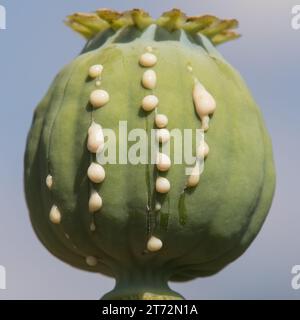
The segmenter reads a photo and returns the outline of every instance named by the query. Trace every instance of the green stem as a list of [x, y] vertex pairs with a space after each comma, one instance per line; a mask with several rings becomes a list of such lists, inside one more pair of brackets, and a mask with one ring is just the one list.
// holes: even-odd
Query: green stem
[[106, 294], [102, 297], [102, 300], [183, 300], [184, 298], [176, 292], [172, 291], [168, 285], [167, 279], [157, 277], [150, 273], [145, 272], [139, 273], [133, 270], [128, 275], [116, 278], [116, 284], [114, 289], [110, 292]]

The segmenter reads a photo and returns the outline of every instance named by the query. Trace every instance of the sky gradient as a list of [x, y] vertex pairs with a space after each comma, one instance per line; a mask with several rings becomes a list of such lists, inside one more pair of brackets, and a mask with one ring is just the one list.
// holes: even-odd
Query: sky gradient
[[215, 276], [180, 284], [170, 284], [188, 299], [300, 299], [300, 290], [293, 290], [291, 286], [291, 268], [300, 262], [300, 211], [298, 202], [300, 177], [299, 124], [300, 30], [296, 31], [291, 28], [291, 9], [298, 2], [287, 0], [266, 1], [246, 0], [224, 0], [145, 1], [47, 0], [8, 1], [0, 0], [0, 4], [7, 8], [7, 30], [0, 30], [0, 113], [1, 117], [0, 136], [1, 155], [0, 160], [0, 196], [1, 200], [0, 225], [0, 264], [7, 268], [7, 291], [0, 290], [0, 299], [98, 299], [113, 287], [114, 281], [106, 277], [77, 270], [61, 262], [47, 252], [37, 239], [31, 227], [23, 194], [23, 157], [26, 137], [31, 123], [33, 110], [46, 91], [56, 73], [76, 56], [84, 45], [84, 40], [64, 26], [62, 22], [65, 16], [76, 11], [92, 11], [98, 8], [107, 7], [119, 10], [141, 7], [155, 16], [176, 6], [190, 15], [210, 13], [226, 18], [236, 17], [240, 22], [241, 39], [221, 46], [220, 50], [227, 60], [241, 72], [261, 108], [268, 129], [272, 137], [277, 171], [277, 187], [272, 209], [258, 237], [244, 255]]

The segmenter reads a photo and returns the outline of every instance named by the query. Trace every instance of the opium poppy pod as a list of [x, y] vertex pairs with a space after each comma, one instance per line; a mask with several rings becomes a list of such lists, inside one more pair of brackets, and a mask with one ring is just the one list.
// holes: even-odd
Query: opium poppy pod
[[[45, 97], [37, 107], [28, 138], [25, 159], [25, 186], [27, 202], [33, 227], [39, 238], [52, 254], [69, 264], [78, 268], [107, 275], [116, 278], [116, 288], [102, 299], [182, 299], [168, 287], [168, 281], [183, 281], [214, 274], [239, 257], [247, 248], [260, 230], [271, 205], [275, 184], [275, 176], [271, 143], [260, 111], [240, 75], [224, 59], [216, 49], [217, 44], [239, 37], [232, 29], [237, 26], [237, 20], [222, 20], [212, 16], [186, 17], [181, 11], [174, 9], [155, 20], [142, 10], [134, 10], [121, 13], [103, 9], [91, 14], [78, 13], [68, 17], [67, 24], [85, 37], [88, 41], [82, 53], [58, 74]], [[105, 128], [119, 132], [119, 121], [126, 121], [128, 129], [155, 130], [154, 139], [160, 148], [155, 156], [157, 163], [98, 163], [100, 153], [105, 151]], [[202, 129], [205, 139], [198, 145], [193, 144], [195, 161], [188, 172], [186, 163], [175, 164], [173, 148], [167, 155], [162, 148], [172, 141], [172, 129]]]

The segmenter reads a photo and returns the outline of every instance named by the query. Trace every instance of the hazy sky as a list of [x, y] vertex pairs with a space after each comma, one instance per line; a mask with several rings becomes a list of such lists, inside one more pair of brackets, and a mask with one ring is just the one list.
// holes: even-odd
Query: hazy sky
[[215, 276], [181, 284], [170, 284], [173, 288], [189, 299], [284, 298], [300, 299], [300, 292], [291, 288], [291, 267], [300, 263], [300, 247], [299, 170], [298, 166], [300, 162], [299, 137], [300, 107], [299, 103], [300, 53], [300, 31], [291, 29], [291, 9], [298, 1], [284, 0], [248, 0], [154, 1], [46, 0], [42, 1], [34, 0], [19, 1], [15, 0], [0, 0], [0, 4], [5, 6], [7, 11], [7, 30], [0, 30], [0, 151], [0, 195], [1, 199], [0, 240], [0, 264], [7, 268], [7, 291], [0, 290], [0, 299], [97, 299], [114, 286], [114, 280], [102, 276], [80, 271], [70, 267], [50, 255], [38, 241], [31, 228], [23, 194], [23, 157], [26, 136], [30, 126], [33, 110], [44, 94], [55, 74], [67, 63], [73, 59], [84, 45], [84, 41], [63, 25], [62, 21], [66, 15], [76, 11], [91, 11], [100, 7], [108, 7], [120, 10], [141, 7], [155, 16], [168, 9], [178, 7], [190, 15], [211, 13], [228, 18], [233, 17], [239, 19], [242, 38], [237, 41], [220, 46], [220, 52], [242, 73], [261, 108], [273, 140], [277, 174], [277, 191], [270, 214], [260, 234], [250, 248], [242, 257]]

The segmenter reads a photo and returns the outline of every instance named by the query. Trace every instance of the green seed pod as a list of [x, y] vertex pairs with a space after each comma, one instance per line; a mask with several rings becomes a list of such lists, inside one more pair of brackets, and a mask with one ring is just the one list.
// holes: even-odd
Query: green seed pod
[[[25, 160], [25, 183], [26, 197], [33, 227], [39, 238], [52, 254], [69, 264], [78, 268], [107, 275], [116, 278], [116, 288], [103, 299], [179, 299], [183, 297], [169, 289], [167, 281], [183, 281], [214, 274], [239, 257], [247, 248], [260, 230], [271, 204], [275, 185], [275, 177], [271, 143], [260, 112], [239, 74], [226, 62], [214, 46], [239, 36], [231, 30], [237, 26], [236, 20], [223, 20], [210, 16], [188, 18], [175, 8], [155, 21], [145, 12], [138, 10], [121, 13], [108, 10], [100, 10], [92, 14], [75, 14], [68, 17], [67, 24], [89, 39], [82, 53], [59, 73], [46, 96], [37, 107], [28, 139]], [[97, 155], [104, 150], [103, 128], [112, 129], [119, 138], [119, 121], [127, 121], [127, 130], [138, 128], [149, 131], [154, 127], [159, 128], [156, 138], [162, 146], [171, 140], [171, 129], [204, 129], [205, 144], [195, 147], [196, 163], [188, 177], [185, 164], [173, 164], [173, 154], [169, 156], [159, 153], [157, 164], [99, 164]], [[204, 171], [200, 170], [201, 159], [205, 161]]]

